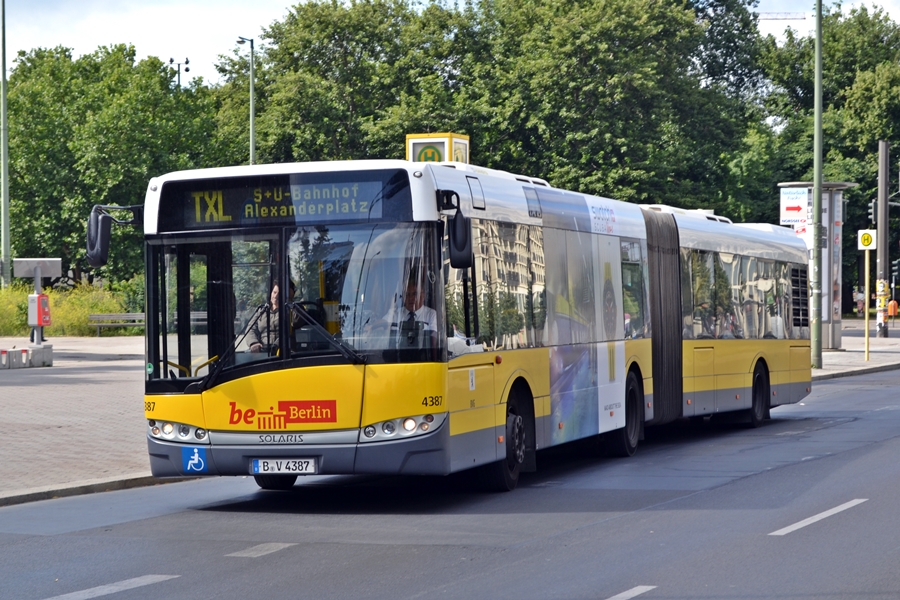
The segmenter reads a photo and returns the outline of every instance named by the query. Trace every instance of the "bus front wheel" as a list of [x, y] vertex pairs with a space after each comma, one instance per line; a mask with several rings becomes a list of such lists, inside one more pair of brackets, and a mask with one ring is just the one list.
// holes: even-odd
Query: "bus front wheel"
[[642, 416], [643, 394], [640, 381], [635, 371], [630, 371], [626, 377], [625, 394], [625, 427], [606, 434], [607, 447], [612, 455], [622, 457], [629, 457], [635, 454], [640, 437]]
[[483, 486], [486, 490], [504, 492], [513, 490], [517, 485], [522, 465], [525, 459], [526, 441], [526, 427], [525, 420], [517, 399], [513, 394], [507, 399], [507, 415], [505, 431], [505, 445], [506, 457], [499, 461], [483, 466], [480, 473]]
[[283, 491], [292, 489], [296, 481], [297, 477], [296, 475], [254, 475], [254, 478], [257, 484], [261, 489], [268, 490], [274, 490]]

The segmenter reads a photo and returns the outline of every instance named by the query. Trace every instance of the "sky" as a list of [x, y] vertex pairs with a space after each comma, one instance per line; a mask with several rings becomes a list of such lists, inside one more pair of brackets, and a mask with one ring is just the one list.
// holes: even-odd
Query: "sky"
[[[7, 69], [12, 68], [12, 62], [18, 51], [41, 47], [65, 46], [72, 49], [76, 57], [110, 44], [129, 43], [135, 46], [138, 58], [156, 56], [166, 61], [173, 57], [176, 63], [189, 59], [189, 74], [182, 71], [181, 82], [185, 85], [191, 77], [202, 76], [207, 83], [217, 83], [220, 79], [214, 68], [220, 54], [230, 54], [237, 48], [247, 53], [247, 46], [236, 46], [238, 36], [258, 39], [261, 32], [273, 22], [282, 19], [296, 2], [283, 0], [5, 0]], [[788, 25], [802, 34], [815, 30], [814, 0], [760, 0], [757, 13], [806, 13], [806, 20], [760, 20], [760, 29], [765, 34], [771, 33], [779, 37]], [[876, 4], [882, 6], [894, 20], [900, 22], [900, 0], [882, 0]], [[845, 11], [861, 2], [844, 2]], [[830, 0], [823, 0], [823, 4], [830, 5]]]
[[42, 47], [64, 46], [72, 49], [76, 57], [112, 44], [129, 43], [135, 46], [138, 58], [156, 56], [167, 62], [172, 57], [176, 63], [189, 59], [190, 73], [182, 72], [181, 79], [183, 86], [192, 76], [202, 76], [206, 82], [216, 83], [220, 77], [214, 68], [220, 54], [230, 55], [236, 48], [249, 53], [249, 45], [236, 46], [237, 37], [255, 38], [258, 45], [261, 32], [273, 22], [282, 20], [294, 3], [282, 0], [5, 0], [7, 69], [12, 68], [12, 62], [18, 51]]

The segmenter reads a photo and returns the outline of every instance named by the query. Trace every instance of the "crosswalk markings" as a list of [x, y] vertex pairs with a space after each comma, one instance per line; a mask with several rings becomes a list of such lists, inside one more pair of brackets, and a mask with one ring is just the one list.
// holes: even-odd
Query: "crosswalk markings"
[[140, 587], [162, 582], [179, 577], [178, 575], [147, 575], [143, 576], [121, 581], [84, 590], [48, 598], [45, 600], [86, 600]]

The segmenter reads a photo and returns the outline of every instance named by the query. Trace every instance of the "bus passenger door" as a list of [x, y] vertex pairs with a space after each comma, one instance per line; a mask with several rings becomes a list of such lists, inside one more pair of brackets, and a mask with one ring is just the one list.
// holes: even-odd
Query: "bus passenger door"
[[456, 471], [497, 460], [498, 447], [506, 449], [494, 439], [495, 412], [494, 385], [494, 354], [481, 352], [463, 355], [453, 359], [449, 364], [448, 391], [448, 404], [450, 423], [452, 470]]

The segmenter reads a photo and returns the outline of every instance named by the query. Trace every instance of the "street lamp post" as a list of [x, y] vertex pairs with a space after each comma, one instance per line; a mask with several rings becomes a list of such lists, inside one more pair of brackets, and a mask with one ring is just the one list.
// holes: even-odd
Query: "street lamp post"
[[174, 64], [177, 65], [177, 82], [179, 89], [181, 86], [180, 76], [181, 72], [181, 65], [183, 64], [185, 65], [184, 71], [186, 73], [190, 71], [190, 68], [186, 65], [189, 65], [189, 59], [186, 57], [184, 63], [180, 63], [181, 62], [176, 63], [174, 59], [171, 57], [169, 62], [170, 66]]
[[254, 77], [254, 39], [239, 36], [237, 42], [239, 44], [249, 43], [250, 47], [250, 72], [249, 76], [250, 80], [249, 84], [250, 96], [250, 157], [249, 164], [255, 164], [255, 132]]
[[823, 291], [821, 285], [823, 277], [822, 270], [822, 228], [821, 224], [823, 168], [822, 95], [822, 0], [815, 0], [816, 19], [814, 99], [814, 144], [813, 159], [814, 165], [813, 188], [813, 263], [811, 282], [813, 299], [810, 311], [811, 366], [816, 369], [822, 368], [822, 307]]
[[5, 0], [0, 0], [0, 42], [0, 69], [2, 73], [0, 77], [0, 177], [2, 181], [0, 185], [0, 194], [2, 194], [0, 213], [0, 222], [2, 222], [2, 256], [0, 256], [0, 270], [2, 270], [2, 287], [9, 287], [11, 280], [10, 233], [9, 185], [8, 180], [8, 134], [7, 111], [6, 45], [5, 26]]

